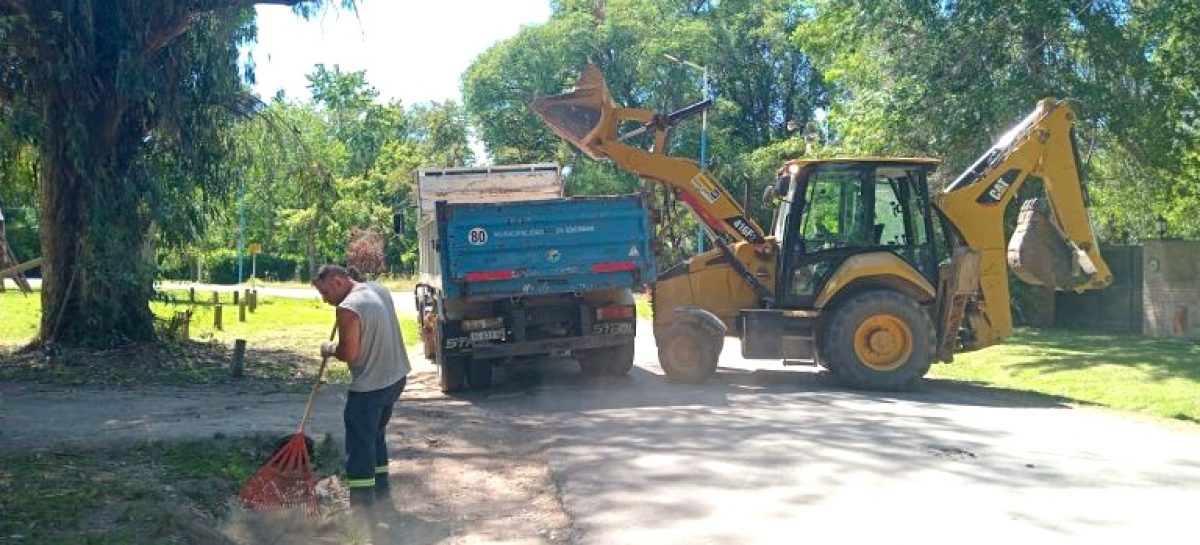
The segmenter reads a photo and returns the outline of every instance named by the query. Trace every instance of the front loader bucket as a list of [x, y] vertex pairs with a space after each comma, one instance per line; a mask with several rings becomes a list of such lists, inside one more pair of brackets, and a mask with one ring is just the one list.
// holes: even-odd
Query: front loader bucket
[[1016, 227], [1007, 249], [1008, 264], [1015, 275], [1025, 283], [1044, 286], [1058, 290], [1073, 290], [1082, 288], [1090, 280], [1084, 264], [1087, 259], [1086, 254], [1069, 242], [1060, 231], [1040, 199], [1029, 199], [1022, 204]]
[[589, 64], [583, 72], [574, 90], [558, 95], [535, 98], [532, 104], [533, 109], [556, 134], [568, 141], [593, 159], [601, 159], [606, 156], [596, 143], [603, 139], [616, 137], [616, 124], [614, 113], [616, 106], [607, 87], [601, 72], [595, 65]]

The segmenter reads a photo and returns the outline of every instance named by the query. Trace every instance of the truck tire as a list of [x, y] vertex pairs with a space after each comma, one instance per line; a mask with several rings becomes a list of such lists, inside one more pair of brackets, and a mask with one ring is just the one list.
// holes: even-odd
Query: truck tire
[[824, 366], [834, 372], [841, 382], [851, 387], [878, 390], [899, 390], [908, 388], [927, 373], [933, 360], [935, 339], [934, 327], [928, 314], [912, 299], [897, 292], [885, 290], [874, 290], [855, 295], [833, 309], [831, 319], [823, 334], [820, 353], [828, 360]]
[[477, 359], [473, 358], [467, 362], [466, 371], [466, 381], [469, 388], [476, 390], [487, 389], [491, 387], [493, 374], [492, 373], [493, 362], [489, 359]]
[[616, 346], [594, 349], [576, 351], [575, 356], [579, 363], [583, 374], [593, 376], [605, 375], [610, 376], [619, 376], [627, 374], [633, 368], [634, 352], [634, 342], [630, 341]]
[[692, 384], [702, 383], [715, 373], [724, 339], [714, 334], [697, 322], [690, 320], [683, 320], [675, 323], [665, 328], [656, 338], [658, 348], [659, 362], [670, 381]]
[[467, 389], [467, 358], [460, 356], [448, 357], [445, 353], [441, 325], [439, 320], [433, 336], [435, 351], [435, 357], [434, 362], [438, 368], [439, 387], [443, 393], [452, 393]]
[[438, 359], [438, 371], [439, 385], [442, 392], [447, 394], [458, 392], [464, 390], [468, 387], [467, 380], [467, 359], [462, 357], [442, 357]]

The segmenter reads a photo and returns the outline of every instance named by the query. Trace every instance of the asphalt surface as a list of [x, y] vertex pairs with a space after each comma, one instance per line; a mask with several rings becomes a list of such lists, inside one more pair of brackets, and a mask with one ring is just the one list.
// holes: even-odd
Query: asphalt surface
[[862, 543], [871, 540], [930, 543], [1064, 543], [1195, 542], [1197, 509], [1200, 504], [1200, 427], [1149, 421], [1092, 408], [1076, 408], [1054, 398], [934, 381], [911, 393], [889, 394], [848, 391], [813, 369], [741, 360], [736, 340], [727, 343], [717, 378], [704, 386], [675, 385], [662, 378], [648, 326], [642, 325], [635, 370], [628, 378], [582, 378], [569, 359], [511, 369], [492, 391], [470, 400], [483, 409], [535, 423], [546, 435], [546, 450], [563, 504], [574, 521], [574, 541], [581, 545], [640, 544], [790, 544], [808, 542]]

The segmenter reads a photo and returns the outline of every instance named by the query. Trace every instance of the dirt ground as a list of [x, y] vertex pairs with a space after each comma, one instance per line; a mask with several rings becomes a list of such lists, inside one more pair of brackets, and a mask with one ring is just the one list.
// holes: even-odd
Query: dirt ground
[[[438, 391], [432, 366], [418, 357], [407, 388], [397, 406], [389, 428], [394, 511], [384, 513], [369, 535], [347, 535], [347, 515], [335, 505], [332, 517], [317, 525], [282, 518], [269, 521], [235, 511], [219, 531], [234, 543], [274, 543], [537, 544], [571, 543], [570, 522], [562, 506], [535, 428], [517, 418], [485, 413], [467, 401], [445, 397]], [[268, 431], [291, 431], [306, 395], [258, 392], [249, 387], [213, 386], [198, 388], [103, 389], [0, 383], [0, 450], [14, 451], [113, 444], [139, 440], [190, 439]], [[333, 434], [340, 440], [344, 388], [325, 388], [314, 411], [312, 435]], [[46, 414], [56, 415], [53, 427], [43, 425]]]

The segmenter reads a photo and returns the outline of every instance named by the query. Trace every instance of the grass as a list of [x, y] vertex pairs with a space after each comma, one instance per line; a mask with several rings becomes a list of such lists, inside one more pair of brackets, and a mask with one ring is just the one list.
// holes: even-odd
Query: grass
[[[180, 312], [192, 310], [189, 342], [162, 342], [105, 351], [71, 351], [59, 354], [26, 353], [0, 359], [0, 380], [29, 380], [65, 384], [168, 384], [179, 385], [228, 381], [234, 340], [247, 340], [246, 375], [252, 378], [304, 385], [313, 376], [319, 362], [317, 346], [329, 337], [334, 313], [332, 308], [317, 299], [293, 299], [260, 295], [256, 312], [247, 312], [245, 322], [239, 322], [238, 307], [232, 305], [232, 293], [221, 294], [223, 326], [220, 330], [214, 326], [215, 307], [209, 294], [197, 294], [197, 304], [190, 304], [187, 291], [163, 291], [150, 306], [156, 317], [164, 320]], [[36, 334], [40, 314], [38, 294], [26, 297], [13, 290], [0, 295], [0, 346], [16, 347], [26, 343]], [[400, 321], [405, 342], [411, 347], [420, 341], [415, 319], [402, 317]], [[346, 366], [332, 365], [327, 372], [329, 382], [348, 382]]]
[[31, 295], [24, 295], [15, 289], [10, 289], [0, 294], [0, 344], [12, 344], [25, 342], [36, 335], [41, 314], [40, 309], [40, 292], [36, 292]]
[[652, 319], [653, 315], [653, 309], [648, 296], [643, 294], [634, 294], [635, 307], [637, 316], [638, 318], [648, 320]]
[[[210, 543], [197, 526], [212, 528], [229, 514], [230, 500], [241, 486], [275, 448], [277, 437], [256, 436], [235, 439], [223, 438], [179, 443], [152, 443], [119, 449], [62, 451], [0, 455], [0, 543], [61, 544]], [[318, 478], [337, 472], [340, 456], [340, 446], [329, 438], [318, 443], [314, 456]]]
[[972, 353], [957, 355], [954, 363], [934, 366], [931, 377], [968, 381], [1068, 398], [1082, 403], [1099, 405], [1119, 410], [1200, 423], [1200, 343], [1132, 336], [1058, 330], [1019, 330], [1005, 343]]

